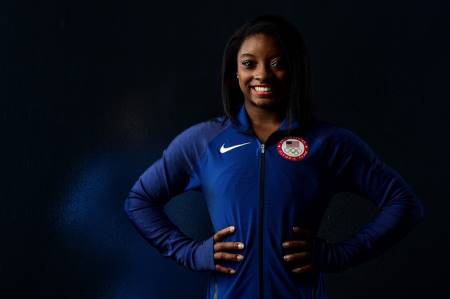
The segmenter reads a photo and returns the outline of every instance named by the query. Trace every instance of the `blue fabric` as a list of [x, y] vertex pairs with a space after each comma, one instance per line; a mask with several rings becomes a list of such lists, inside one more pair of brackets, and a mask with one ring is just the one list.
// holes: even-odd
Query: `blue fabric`
[[[304, 131], [296, 121], [288, 126], [285, 119], [265, 144], [264, 154], [261, 143], [252, 130], [246, 110], [243, 104], [237, 116], [237, 122], [221, 117], [202, 122], [188, 128], [175, 137], [163, 153], [139, 178], [133, 186], [125, 203], [125, 211], [138, 232], [163, 255], [171, 258], [193, 271], [212, 271], [206, 298], [326, 298], [323, 280], [323, 272], [338, 272], [357, 265], [380, 254], [400, 240], [417, 224], [424, 219], [424, 207], [421, 201], [396, 171], [384, 163], [362, 139], [349, 130], [324, 121], [318, 121], [310, 128]], [[288, 270], [283, 259], [282, 242], [296, 238], [291, 228], [295, 225], [305, 226], [316, 234], [322, 218], [332, 196], [341, 191], [352, 192], [368, 198], [380, 209], [378, 215], [354, 236], [341, 242], [331, 243], [318, 237], [314, 238], [313, 265], [316, 271], [300, 278]], [[181, 232], [168, 218], [162, 207], [174, 196], [190, 190], [202, 192], [208, 207], [214, 231], [233, 225], [237, 230], [222, 241], [237, 241], [245, 243], [245, 248], [234, 252], [243, 254], [245, 258], [242, 262], [220, 261], [221, 265], [235, 269], [235, 275], [223, 274], [215, 271], [213, 237], [203, 241], [193, 240]], [[277, 145], [284, 137], [300, 137], [308, 143], [308, 150], [303, 159], [296, 161], [286, 159], [277, 149]], [[219, 150], [222, 146], [228, 147], [242, 145], [224, 153]]]

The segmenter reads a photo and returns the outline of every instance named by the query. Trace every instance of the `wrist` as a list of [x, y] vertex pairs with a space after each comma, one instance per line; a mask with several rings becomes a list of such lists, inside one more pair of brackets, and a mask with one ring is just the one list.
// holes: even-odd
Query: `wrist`
[[194, 256], [196, 268], [193, 270], [198, 271], [206, 271], [215, 270], [214, 255], [214, 240], [212, 235], [211, 237], [205, 240], [198, 243], [194, 250]]

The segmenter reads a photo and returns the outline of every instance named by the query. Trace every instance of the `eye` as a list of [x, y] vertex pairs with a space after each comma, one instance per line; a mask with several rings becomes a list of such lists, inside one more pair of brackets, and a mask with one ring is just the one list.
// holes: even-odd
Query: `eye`
[[247, 68], [251, 67], [253, 64], [253, 62], [249, 60], [244, 60], [240, 63], [243, 65]]
[[280, 68], [284, 68], [284, 64], [282, 59], [280, 58], [278, 59], [277, 59], [272, 62], [272, 66], [274, 66]]

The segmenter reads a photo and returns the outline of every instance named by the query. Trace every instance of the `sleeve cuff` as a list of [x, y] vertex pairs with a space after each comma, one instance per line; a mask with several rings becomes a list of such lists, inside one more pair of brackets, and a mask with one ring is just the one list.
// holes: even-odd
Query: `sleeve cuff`
[[340, 264], [336, 261], [340, 260], [338, 255], [339, 251], [337, 252], [336, 243], [329, 243], [324, 239], [316, 236], [314, 240], [312, 254], [312, 265], [313, 269], [317, 272], [322, 272], [333, 273], [342, 272], [344, 267], [338, 265]]
[[196, 266], [195, 270], [198, 271], [208, 271], [215, 270], [214, 253], [214, 240], [212, 235], [211, 237], [199, 243], [199, 244], [195, 249], [194, 257], [196, 262]]

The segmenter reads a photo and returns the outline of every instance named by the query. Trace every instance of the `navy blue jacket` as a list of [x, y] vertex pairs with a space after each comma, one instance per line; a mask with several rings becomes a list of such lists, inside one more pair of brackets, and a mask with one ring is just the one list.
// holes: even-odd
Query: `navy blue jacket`
[[[235, 121], [222, 116], [193, 125], [177, 135], [163, 152], [162, 157], [153, 163], [139, 178], [133, 186], [125, 202], [125, 211], [138, 232], [163, 255], [194, 271], [212, 271], [206, 298], [326, 298], [323, 276], [324, 272], [339, 272], [378, 255], [401, 239], [418, 223], [424, 219], [424, 208], [421, 201], [397, 172], [383, 162], [365, 142], [349, 130], [324, 121], [317, 121], [305, 131], [295, 122], [288, 128], [284, 119], [277, 131], [262, 145], [251, 128], [250, 121], [243, 103]], [[316, 271], [299, 276], [289, 271], [283, 259], [284, 251], [282, 241], [297, 239], [291, 228], [296, 225], [306, 227], [316, 235], [323, 215], [333, 195], [344, 190], [369, 198], [380, 209], [375, 218], [356, 234], [344, 241], [332, 243], [315, 236], [313, 255], [313, 266]], [[170, 221], [162, 208], [172, 197], [189, 190], [201, 191], [205, 198], [213, 227], [215, 232], [229, 226], [236, 226], [236, 231], [221, 241], [237, 241], [245, 243], [245, 248], [234, 252], [244, 255], [244, 261], [219, 261], [221, 265], [235, 269], [236, 273], [232, 275], [215, 272], [214, 247], [213, 236], [203, 241], [192, 240]]]

